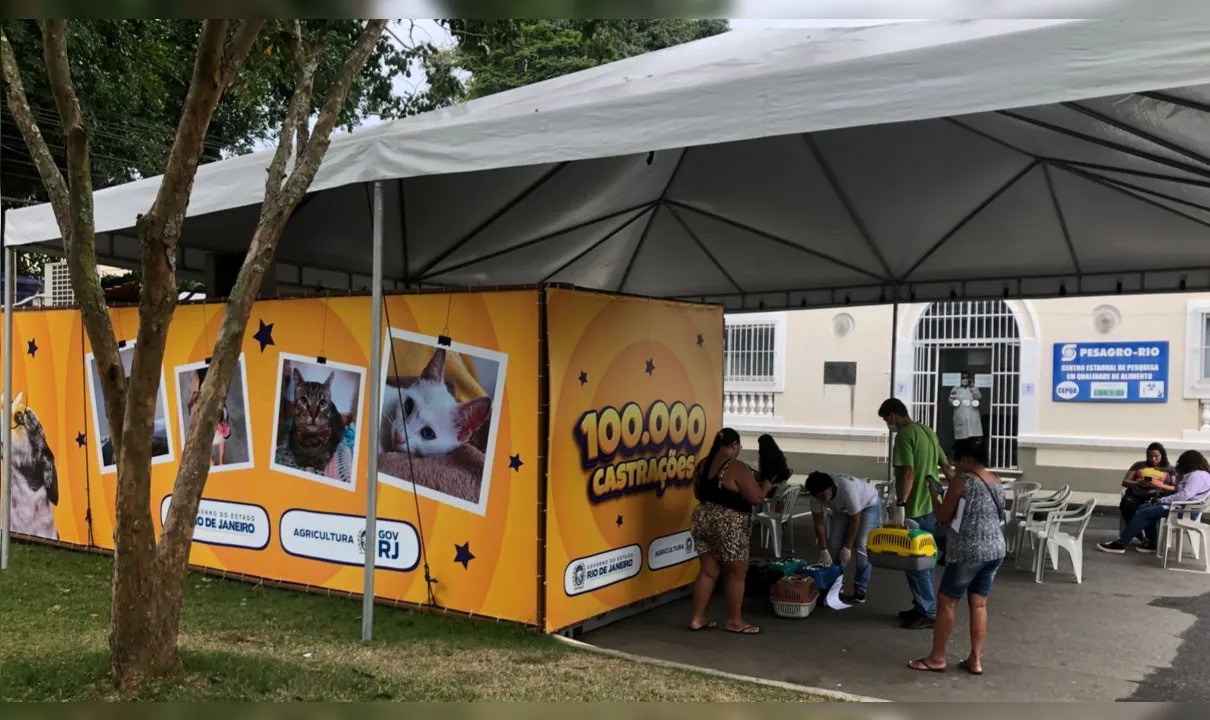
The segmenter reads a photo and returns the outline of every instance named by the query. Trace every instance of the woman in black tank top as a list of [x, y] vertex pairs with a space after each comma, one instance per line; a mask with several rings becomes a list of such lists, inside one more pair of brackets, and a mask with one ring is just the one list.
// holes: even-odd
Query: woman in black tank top
[[752, 522], [752, 507], [762, 501], [771, 485], [768, 481], [758, 482], [747, 465], [736, 461], [741, 446], [739, 433], [726, 427], [718, 433], [707, 456], [697, 468], [694, 489], [700, 504], [693, 513], [691, 530], [700, 562], [699, 574], [693, 585], [693, 615], [689, 627], [693, 632], [718, 626], [706, 618], [706, 610], [718, 579], [723, 576], [728, 615], [724, 628], [729, 631], [744, 634], [757, 634], [761, 629], [744, 621], [741, 612], [748, 561]]

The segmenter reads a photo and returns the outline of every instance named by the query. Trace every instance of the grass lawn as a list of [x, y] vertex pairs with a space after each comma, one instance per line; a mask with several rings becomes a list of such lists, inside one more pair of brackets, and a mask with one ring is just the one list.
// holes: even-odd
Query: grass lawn
[[[501, 624], [377, 608], [374, 643], [360, 643], [360, 601], [308, 595], [192, 575], [189, 581], [180, 637], [184, 666], [179, 675], [145, 690], [139, 699], [195, 701], [199, 700], [578, 701], [812, 701], [811, 696], [697, 674], [632, 663], [569, 648], [535, 632]], [[103, 557], [32, 545], [13, 544], [11, 569], [0, 574], [0, 701], [115, 700], [119, 698], [108, 681], [107, 639], [111, 561]]]

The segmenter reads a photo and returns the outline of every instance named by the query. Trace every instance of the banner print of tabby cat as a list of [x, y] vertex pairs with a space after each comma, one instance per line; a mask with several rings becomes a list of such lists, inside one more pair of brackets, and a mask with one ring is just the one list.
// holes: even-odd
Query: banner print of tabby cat
[[357, 484], [358, 428], [365, 372], [363, 368], [328, 362], [323, 365], [314, 359], [282, 354], [280, 364], [280, 381], [275, 423], [277, 434], [271, 469], [353, 491]]

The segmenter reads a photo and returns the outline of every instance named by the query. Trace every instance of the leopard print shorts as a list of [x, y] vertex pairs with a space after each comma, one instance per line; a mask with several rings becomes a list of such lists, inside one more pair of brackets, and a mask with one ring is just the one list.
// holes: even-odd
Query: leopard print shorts
[[691, 532], [699, 554], [711, 553], [720, 562], [748, 562], [752, 525], [752, 514], [744, 513], [716, 504], [707, 502], [699, 505], [693, 513], [691, 523]]

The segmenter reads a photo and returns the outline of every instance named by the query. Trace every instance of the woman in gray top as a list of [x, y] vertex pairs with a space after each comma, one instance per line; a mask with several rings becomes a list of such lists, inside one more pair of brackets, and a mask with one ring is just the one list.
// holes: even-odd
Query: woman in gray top
[[998, 477], [986, 469], [987, 451], [981, 438], [967, 438], [955, 442], [952, 454], [956, 473], [943, 498], [933, 489], [934, 511], [939, 522], [950, 526], [946, 549], [946, 567], [940, 584], [932, 650], [928, 656], [908, 663], [910, 668], [921, 671], [942, 672], [947, 668], [946, 648], [953, 629], [957, 605], [962, 596], [967, 595], [971, 618], [971, 653], [959, 666], [974, 675], [982, 675], [981, 655], [987, 628], [987, 598], [996, 574], [1007, 552], [1001, 524], [1005, 502], [1003, 487]]

